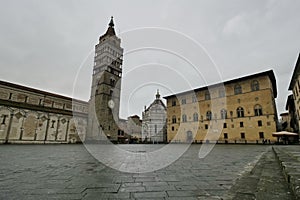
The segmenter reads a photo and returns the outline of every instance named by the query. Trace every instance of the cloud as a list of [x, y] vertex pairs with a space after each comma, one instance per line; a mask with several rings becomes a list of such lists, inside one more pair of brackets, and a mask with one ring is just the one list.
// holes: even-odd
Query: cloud
[[[72, 86], [78, 68], [97, 42], [100, 35], [105, 32], [111, 15], [114, 15], [117, 33], [121, 38], [124, 50], [128, 51], [132, 45], [138, 43], [138, 37], [131, 40], [122, 36], [121, 32], [140, 27], [154, 26], [173, 29], [192, 37], [206, 48], [219, 67], [222, 77], [226, 80], [273, 68], [276, 74], [278, 91], [286, 91], [290, 80], [296, 59], [300, 50], [300, 40], [298, 36], [300, 31], [299, 14], [300, 1], [288, 0], [283, 1], [269, 0], [261, 0], [243, 1], [233, 0], [221, 1], [217, 0], [205, 1], [191, 1], [187, 3], [183, 1], [155, 1], [143, 2], [135, 0], [129, 1], [88, 1], [71, 1], [56, 0], [39, 2], [35, 0], [18, 1], [12, 0], [3, 2], [0, 8], [1, 15], [0, 22], [1, 29], [0, 34], [0, 79], [18, 83], [70, 96], [72, 95]], [[186, 42], [167, 36], [153, 38], [150, 45], [166, 43], [166, 38], [170, 39], [168, 45], [193, 62], [202, 73], [211, 70], [204, 62], [196, 48], [186, 47]], [[155, 58], [151, 55], [134, 58], [124, 55], [124, 72], [131, 67], [130, 61], [143, 62], [152, 57], [155, 62], [161, 61], [180, 71], [184, 70], [191, 81], [193, 87], [200, 87], [205, 84], [199, 79], [193, 79], [193, 71], [187, 70], [183, 64], [172, 58], [165, 61], [162, 57]], [[92, 57], [85, 65], [86, 72], [79, 83], [74, 97], [87, 100], [89, 97], [92, 63]], [[141, 105], [135, 106], [129, 114], [140, 114], [144, 104], [147, 104], [153, 100], [156, 88], [148, 88], [141, 96]], [[280, 92], [278, 98], [278, 107], [279, 113], [283, 109], [286, 98], [286, 92]], [[126, 87], [132, 85], [135, 79], [122, 82], [122, 86]], [[143, 35], [142, 41], [150, 41], [152, 35]], [[214, 76], [207, 75], [208, 83], [213, 82]], [[162, 96], [166, 95], [162, 89]]]
[[227, 21], [223, 29], [223, 33], [226, 35], [231, 35], [240, 36], [248, 34], [250, 30], [249, 25], [250, 24], [247, 24], [245, 15], [241, 14], [235, 16], [234, 17]]

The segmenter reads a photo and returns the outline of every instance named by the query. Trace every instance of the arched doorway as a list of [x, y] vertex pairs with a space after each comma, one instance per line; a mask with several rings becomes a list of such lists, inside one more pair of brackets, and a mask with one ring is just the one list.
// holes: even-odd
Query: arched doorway
[[191, 143], [193, 140], [193, 136], [192, 131], [187, 131], [186, 134], [186, 142]]

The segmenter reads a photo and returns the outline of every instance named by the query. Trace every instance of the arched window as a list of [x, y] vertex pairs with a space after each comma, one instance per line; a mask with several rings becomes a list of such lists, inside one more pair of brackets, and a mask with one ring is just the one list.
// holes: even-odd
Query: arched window
[[237, 83], [234, 87], [234, 93], [235, 95], [243, 93], [242, 92], [242, 87], [238, 84]]
[[187, 117], [184, 113], [182, 116], [182, 122], [187, 122]]
[[111, 86], [115, 86], [115, 82], [116, 82], [112, 77], [110, 80], [110, 84]]
[[176, 115], [172, 116], [172, 123], [176, 123], [176, 116], [174, 116]]
[[221, 112], [221, 119], [226, 119], [227, 117], [227, 111], [224, 109], [222, 109]]
[[172, 106], [176, 106], [176, 100], [174, 99], [172, 99]]
[[207, 90], [205, 93], [205, 100], [210, 100], [211, 99], [210, 94], [211, 93]]
[[209, 120], [211, 120], [212, 119], [212, 115], [211, 111], [207, 111], [206, 115], [206, 119]]
[[244, 109], [242, 107], [238, 107], [237, 110], [237, 117], [244, 117]]
[[255, 105], [254, 110], [254, 112], [255, 116], [259, 116], [263, 115], [262, 111], [262, 107], [259, 105]]
[[193, 103], [197, 102], [197, 97], [196, 96], [192, 96], [192, 101]]
[[193, 120], [194, 122], [198, 121], [198, 113], [194, 113], [193, 116]]
[[252, 81], [251, 86], [252, 91], [258, 91], [259, 89], [259, 82], [257, 80], [253, 80], [255, 81]]
[[221, 97], [225, 97], [225, 89], [224, 88], [220, 88], [219, 91], [219, 95], [220, 99]]
[[186, 141], [188, 142], [192, 142], [193, 138], [193, 136], [192, 131], [187, 131], [187, 136]]

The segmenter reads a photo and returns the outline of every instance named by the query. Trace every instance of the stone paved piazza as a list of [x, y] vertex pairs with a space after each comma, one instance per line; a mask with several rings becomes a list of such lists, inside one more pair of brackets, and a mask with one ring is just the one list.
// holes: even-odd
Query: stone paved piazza
[[[0, 145], [0, 199], [221, 199], [225, 197], [235, 183], [237, 179], [242, 177], [250, 171], [265, 151], [270, 152], [271, 147], [266, 145], [216, 145], [210, 153], [203, 159], [198, 159], [198, 153], [201, 145], [192, 145], [184, 155], [171, 165], [163, 169], [149, 173], [136, 174], [120, 172], [107, 167], [95, 160], [87, 151], [83, 145]], [[122, 145], [122, 148], [136, 148], [132, 145]], [[136, 147], [140, 149], [144, 146], [138, 145]]]

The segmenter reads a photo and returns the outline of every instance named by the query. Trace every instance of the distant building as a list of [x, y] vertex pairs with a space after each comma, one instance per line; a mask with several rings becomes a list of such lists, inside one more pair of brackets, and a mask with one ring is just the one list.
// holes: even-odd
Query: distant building
[[7, 82], [1, 81], [0, 82], [0, 143], [75, 143], [85, 139], [87, 121], [88, 103], [84, 101], [74, 99], [60, 95], [47, 92]]
[[[300, 121], [299, 122], [300, 118], [300, 54], [299, 54], [292, 76], [289, 87], [288, 89], [292, 91], [293, 93], [293, 97], [295, 110], [297, 117], [297, 127], [299, 127]], [[291, 104], [289, 103], [289, 105], [293, 105]], [[299, 133], [299, 130], [298, 131]]]
[[292, 132], [296, 132], [296, 134], [299, 130], [298, 124], [298, 120], [296, 112], [294, 99], [292, 94], [288, 96], [286, 106], [286, 110], [288, 111], [287, 115], [288, 115], [287, 117], [285, 113], [283, 117], [282, 115], [282, 120], [285, 120], [286, 118], [286, 124], [284, 123], [282, 127], [282, 129], [288, 131]]
[[141, 131], [142, 124], [142, 120], [140, 120], [140, 117], [136, 115], [134, 115], [127, 118], [127, 122], [126, 131], [124, 131], [128, 134], [126, 135], [130, 135], [130, 140], [134, 142], [139, 142], [141, 141], [141, 137], [142, 129]]
[[263, 72], [231, 80], [218, 84], [198, 88], [194, 90], [171, 95], [163, 98], [167, 99], [167, 136], [168, 142], [195, 142], [199, 143], [204, 142], [216, 141], [220, 143], [259, 143], [267, 141], [277, 141], [272, 135], [273, 132], [276, 132], [278, 124], [277, 113], [275, 101], [277, 93], [276, 81], [273, 70]]
[[281, 130], [290, 131], [291, 127], [290, 128], [290, 123], [291, 119], [290, 121], [290, 116], [288, 112], [284, 112], [286, 113], [281, 113], [280, 116], [281, 117], [280, 122], [280, 128]]
[[166, 113], [167, 113], [165, 104], [164, 104], [160, 98], [159, 90], [158, 92], [157, 90], [156, 98], [152, 104], [147, 108], [145, 106], [145, 109], [142, 115], [142, 135], [143, 141], [147, 142], [151, 142], [158, 143], [166, 142]]

